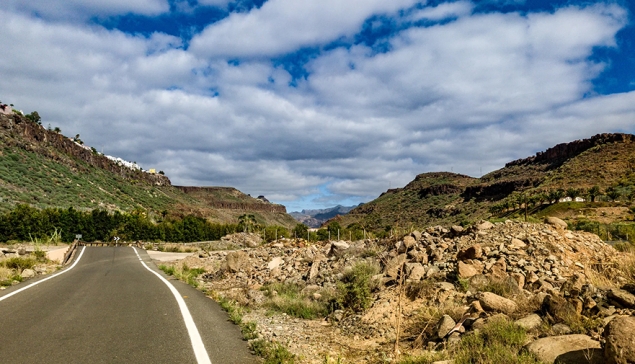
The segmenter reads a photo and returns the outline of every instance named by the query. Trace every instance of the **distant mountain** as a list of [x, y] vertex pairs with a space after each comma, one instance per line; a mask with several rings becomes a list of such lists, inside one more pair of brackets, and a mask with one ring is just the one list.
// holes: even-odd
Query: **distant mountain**
[[301, 212], [291, 212], [290, 215], [298, 221], [310, 227], [315, 228], [320, 227], [323, 223], [332, 218], [339, 215], [346, 215], [350, 211], [355, 208], [362, 205], [362, 204], [355, 206], [344, 206], [338, 205], [334, 207], [323, 209], [302, 210]]

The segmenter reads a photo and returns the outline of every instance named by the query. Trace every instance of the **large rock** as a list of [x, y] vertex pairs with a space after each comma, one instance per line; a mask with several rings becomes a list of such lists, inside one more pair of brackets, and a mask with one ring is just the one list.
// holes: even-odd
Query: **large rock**
[[516, 324], [522, 327], [526, 330], [528, 331], [533, 330], [538, 328], [542, 325], [542, 321], [541, 317], [537, 314], [532, 314], [530, 315], [515, 321], [515, 325]]
[[416, 242], [415, 238], [412, 236], [408, 235], [403, 238], [403, 242], [406, 248], [406, 249], [410, 249], [415, 246]]
[[406, 254], [400, 254], [387, 262], [384, 268], [384, 274], [392, 279], [396, 279], [398, 276], [402, 265], [406, 262], [407, 258]]
[[605, 340], [604, 359], [607, 364], [630, 364], [635, 363], [635, 317], [631, 316], [619, 316], [611, 320], [605, 328], [603, 334]]
[[476, 229], [479, 230], [488, 230], [493, 228], [494, 226], [494, 224], [488, 221], [483, 221], [476, 225]]
[[267, 268], [270, 270], [272, 270], [280, 266], [280, 265], [283, 261], [282, 257], [275, 257], [268, 263]]
[[459, 261], [458, 263], [458, 267], [457, 269], [459, 277], [462, 278], [466, 279], [474, 276], [481, 273], [474, 265], [465, 263], [463, 261]]
[[593, 340], [590, 336], [577, 334], [575, 335], [568, 335], [547, 337], [536, 340], [526, 346], [527, 350], [537, 356], [538, 359], [545, 363], [579, 364], [588, 363], [602, 363], [602, 355], [600, 342]]
[[459, 260], [478, 259], [482, 257], [482, 249], [480, 245], [476, 244], [461, 250], [459, 252], [457, 255], [457, 259]]
[[241, 270], [243, 270], [249, 267], [249, 258], [247, 253], [242, 251], [231, 252], [227, 254], [226, 261], [226, 266], [229, 271], [235, 273]]
[[426, 270], [421, 263], [407, 263], [408, 278], [414, 281], [419, 281], [424, 277], [426, 273]]
[[509, 315], [517, 310], [518, 308], [517, 304], [513, 301], [490, 292], [481, 292], [478, 298], [481, 305], [484, 309], [488, 311], [492, 311], [501, 312]]
[[35, 276], [36, 274], [34, 270], [30, 269], [24, 269], [21, 274], [21, 277], [24, 278], [31, 278]]
[[350, 246], [349, 244], [343, 241], [335, 241], [331, 243], [330, 254], [334, 255], [338, 256], [342, 254], [351, 247]]
[[439, 338], [443, 338], [453, 329], [456, 324], [454, 320], [448, 315], [443, 315], [437, 325], [437, 335]]
[[635, 295], [632, 294], [624, 290], [620, 289], [611, 289], [608, 293], [609, 299], [620, 306], [627, 308], [635, 308]]
[[558, 218], [554, 217], [548, 217], [546, 218], [545, 219], [545, 223], [558, 227], [560, 227], [564, 229], [567, 229], [568, 226], [566, 222]]

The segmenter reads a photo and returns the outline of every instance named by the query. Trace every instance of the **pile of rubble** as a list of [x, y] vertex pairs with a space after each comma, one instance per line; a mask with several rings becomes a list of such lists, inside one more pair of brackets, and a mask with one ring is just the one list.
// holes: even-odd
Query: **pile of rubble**
[[[229, 252], [211, 252], [202, 259], [192, 258], [187, 265], [204, 267], [209, 272], [201, 276], [201, 285], [253, 308], [246, 318], [258, 324], [260, 337], [286, 344], [305, 363], [322, 363], [327, 355], [334, 358], [340, 355], [362, 362], [374, 362], [391, 355], [395, 338], [401, 337], [401, 351], [416, 353], [422, 350], [437, 350], [460, 341], [462, 336], [481, 327], [493, 318], [513, 320], [526, 329], [532, 341], [526, 348], [546, 363], [591, 353], [598, 362], [633, 362], [635, 358], [635, 336], [629, 335], [635, 328], [635, 263], [632, 256], [617, 252], [593, 234], [569, 231], [563, 221], [550, 218], [546, 224], [509, 222], [495, 224], [483, 222], [466, 229], [456, 226], [450, 228], [432, 227], [422, 233], [415, 231], [399, 240], [309, 243], [301, 240], [285, 240], [269, 245]], [[359, 261], [378, 266], [381, 273], [374, 277], [380, 283], [371, 308], [361, 313], [336, 311], [324, 320], [303, 320], [283, 315], [270, 316], [262, 306], [268, 299], [260, 288], [272, 283], [291, 283], [304, 287], [307, 296], [319, 300], [322, 292], [333, 291], [346, 272]], [[631, 259], [631, 270], [625, 269], [628, 265], [627, 259]]]

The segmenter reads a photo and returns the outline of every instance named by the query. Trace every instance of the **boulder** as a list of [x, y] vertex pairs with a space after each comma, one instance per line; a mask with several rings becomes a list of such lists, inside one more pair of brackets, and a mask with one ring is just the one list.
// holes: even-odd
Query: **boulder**
[[409, 267], [410, 265], [408, 279], [410, 279], [414, 281], [420, 281], [424, 276], [425, 278], [426, 270], [420, 263], [408, 263]]
[[453, 329], [456, 324], [454, 320], [448, 315], [443, 315], [441, 319], [439, 321], [437, 325], [437, 335], [439, 338], [443, 338]]
[[415, 246], [416, 242], [415, 238], [409, 235], [403, 238], [403, 242], [406, 248], [409, 249], [410, 249]]
[[492, 311], [501, 312], [509, 315], [517, 310], [518, 308], [517, 304], [513, 301], [490, 292], [481, 292], [478, 298], [481, 305], [484, 309], [488, 311]]
[[481, 246], [478, 244], [476, 244], [461, 250], [459, 252], [457, 255], [457, 259], [460, 260], [477, 259], [481, 258], [483, 254]]
[[416, 230], [414, 230], [411, 234], [411, 235], [414, 239], [418, 241], [419, 240], [421, 239], [422, 233], [420, 231]]
[[350, 245], [343, 241], [335, 241], [331, 243], [330, 254], [338, 256], [342, 254], [348, 249], [350, 248]]
[[398, 276], [402, 265], [406, 262], [407, 258], [406, 254], [400, 254], [387, 262], [384, 268], [384, 274], [392, 279], [396, 279]]
[[484, 230], [488, 230], [493, 228], [494, 226], [494, 224], [488, 221], [483, 221], [476, 225], [476, 229], [481, 231]]
[[607, 364], [630, 364], [635, 363], [635, 316], [618, 316], [609, 322], [605, 328], [603, 334], [605, 340], [604, 359]]
[[566, 222], [558, 218], [554, 217], [549, 217], [545, 218], [545, 223], [546, 223], [553, 226], [560, 227], [564, 229], [567, 229], [568, 225]]
[[24, 269], [21, 274], [21, 277], [24, 278], [31, 278], [35, 276], [36, 274], [36, 272], [34, 270], [30, 269]]
[[470, 278], [476, 275], [481, 273], [481, 271], [477, 270], [477, 268], [473, 265], [462, 262], [464, 261], [460, 261], [459, 260], [457, 269], [459, 277], [465, 279]]
[[283, 261], [282, 257], [275, 257], [268, 263], [267, 267], [270, 271], [271, 270], [280, 266], [280, 265]]
[[515, 325], [516, 324], [522, 327], [526, 330], [528, 331], [533, 330], [538, 328], [542, 325], [542, 321], [541, 317], [537, 314], [532, 314], [530, 315], [515, 321]]
[[464, 228], [461, 226], [457, 225], [453, 225], [450, 230], [455, 235], [459, 235], [463, 233], [464, 232]]
[[524, 248], [528, 245], [522, 241], [519, 239], [513, 238], [510, 243], [510, 249], [516, 250]]
[[231, 252], [227, 254], [226, 261], [226, 266], [229, 271], [235, 273], [248, 267], [249, 265], [249, 258], [247, 253], [243, 251], [234, 251], [236, 252]]
[[635, 295], [632, 294], [624, 290], [620, 289], [611, 289], [608, 293], [608, 298], [613, 302], [622, 307], [627, 308], [635, 308]]
[[[577, 334], [575, 335], [569, 335], [545, 337], [534, 341], [526, 346], [527, 350], [535, 355], [540, 360], [545, 363], [566, 363], [570, 364], [579, 363], [601, 363], [602, 356], [600, 342], [593, 340], [590, 336]], [[592, 359], [588, 361], [587, 357]]]

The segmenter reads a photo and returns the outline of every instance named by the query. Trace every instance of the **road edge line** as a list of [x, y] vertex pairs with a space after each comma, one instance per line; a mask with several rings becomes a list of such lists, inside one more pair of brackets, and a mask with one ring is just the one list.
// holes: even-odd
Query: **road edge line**
[[14, 295], [34, 286], [56, 277], [69, 271], [75, 267], [81, 258], [84, 252], [86, 247], [84, 246], [80, 254], [72, 265], [66, 269], [60, 272], [54, 274], [48, 277], [35, 282], [8, 294], [4, 296], [0, 297], [0, 301], [2, 301]]
[[198, 364], [212, 364], [199, 332], [186, 304], [180, 294], [172, 284], [158, 273], [147, 266], [140, 256], [136, 248], [132, 247], [143, 266], [149, 271], [158, 277], [163, 283], [167, 285], [171, 292], [174, 296], [178, 304], [187, 329], [195, 356]]

